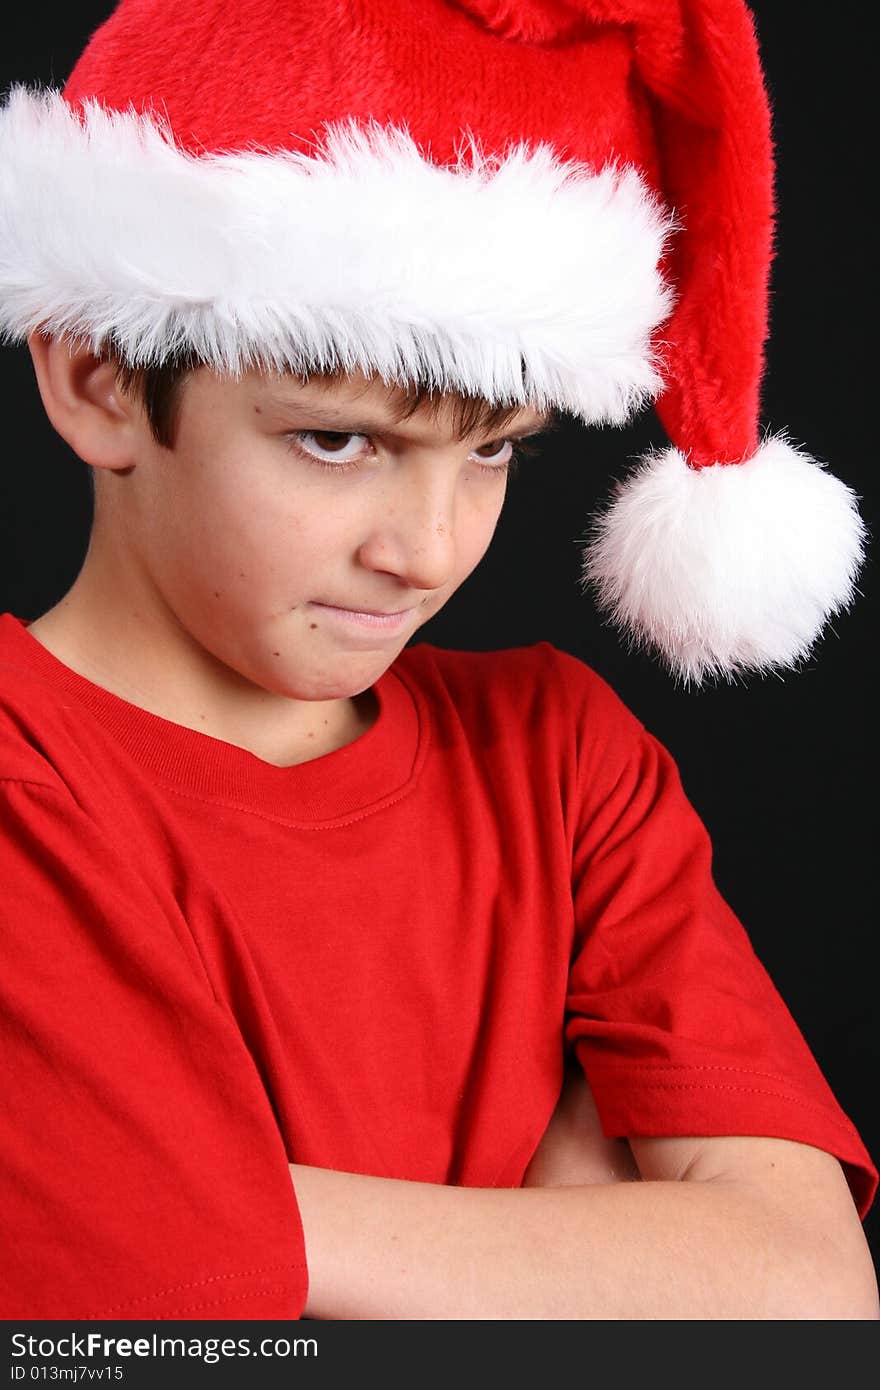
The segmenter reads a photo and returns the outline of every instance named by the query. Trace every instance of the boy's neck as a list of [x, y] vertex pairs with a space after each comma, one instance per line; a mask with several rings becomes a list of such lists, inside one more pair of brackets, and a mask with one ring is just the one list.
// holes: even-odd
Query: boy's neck
[[312, 761], [354, 741], [372, 726], [378, 713], [378, 702], [372, 689], [353, 697], [324, 701], [299, 701], [257, 688], [185, 637], [146, 620], [136, 609], [126, 612], [105, 601], [95, 605], [84, 570], [68, 594], [53, 608], [30, 625], [27, 632], [62, 663], [97, 686], [142, 709], [196, 731], [246, 749], [265, 762], [281, 767]]

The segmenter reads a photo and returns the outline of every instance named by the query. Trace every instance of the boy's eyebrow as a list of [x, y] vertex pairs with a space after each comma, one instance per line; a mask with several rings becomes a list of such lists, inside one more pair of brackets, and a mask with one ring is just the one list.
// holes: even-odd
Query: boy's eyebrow
[[[290, 413], [308, 417], [309, 423], [331, 431], [343, 431], [354, 434], [388, 434], [393, 432], [398, 422], [393, 421], [366, 420], [361, 417], [354, 424], [356, 404], [349, 408], [335, 408], [296, 402], [282, 397], [271, 396], [268, 403]], [[557, 412], [551, 410], [532, 422], [515, 429], [506, 428], [501, 430], [498, 437], [521, 439], [553, 429], [558, 423]]]
[[506, 438], [523, 438], [550, 432], [558, 427], [559, 421], [555, 412], [549, 412], [533, 424], [514, 430], [507, 429], [504, 433]]

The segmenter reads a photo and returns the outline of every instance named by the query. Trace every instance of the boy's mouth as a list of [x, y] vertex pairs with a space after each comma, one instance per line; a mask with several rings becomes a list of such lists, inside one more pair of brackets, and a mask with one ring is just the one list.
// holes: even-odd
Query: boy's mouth
[[415, 609], [411, 608], [394, 611], [370, 610], [358, 610], [312, 601], [309, 607], [338, 622], [395, 634], [403, 628]]

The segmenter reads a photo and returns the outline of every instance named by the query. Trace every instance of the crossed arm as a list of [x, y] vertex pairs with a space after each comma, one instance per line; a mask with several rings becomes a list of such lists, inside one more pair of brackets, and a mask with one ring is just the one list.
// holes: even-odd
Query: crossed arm
[[519, 1190], [463, 1188], [356, 1175], [290, 1164], [304, 1228], [310, 1283], [305, 1315], [321, 1319], [541, 1319], [640, 1320], [701, 1319], [879, 1319], [877, 1284], [867, 1244], [838, 1160], [810, 1146], [779, 1139], [745, 1137], [608, 1140], [603, 1136], [591, 1094], [583, 1079], [571, 1073], [555, 1114]]

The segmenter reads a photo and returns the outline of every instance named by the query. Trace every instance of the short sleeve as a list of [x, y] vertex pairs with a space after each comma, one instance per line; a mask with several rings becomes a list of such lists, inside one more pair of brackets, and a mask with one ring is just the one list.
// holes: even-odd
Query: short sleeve
[[302, 1231], [282, 1139], [252, 1057], [228, 1011], [216, 999], [172, 896], [152, 887], [136, 846], [115, 842], [111, 828], [96, 826], [64, 787], [0, 780], [0, 1167], [0, 1206], [4, 1253], [0, 1275], [0, 1318], [59, 1319], [265, 1319], [298, 1317], [305, 1301], [306, 1273]]
[[754, 1135], [792, 1139], [831, 1152], [842, 1162], [861, 1216], [867, 1212], [877, 1187], [877, 1173], [854, 1126], [840, 1108], [791, 1015], [753, 949], [746, 931], [714, 886], [709, 835], [685, 795], [674, 760], [602, 682], [587, 698], [581, 724], [573, 875], [577, 945], [570, 974], [567, 1001], [567, 1040], [574, 1046], [592, 1090], [604, 1130], [609, 1137]]

